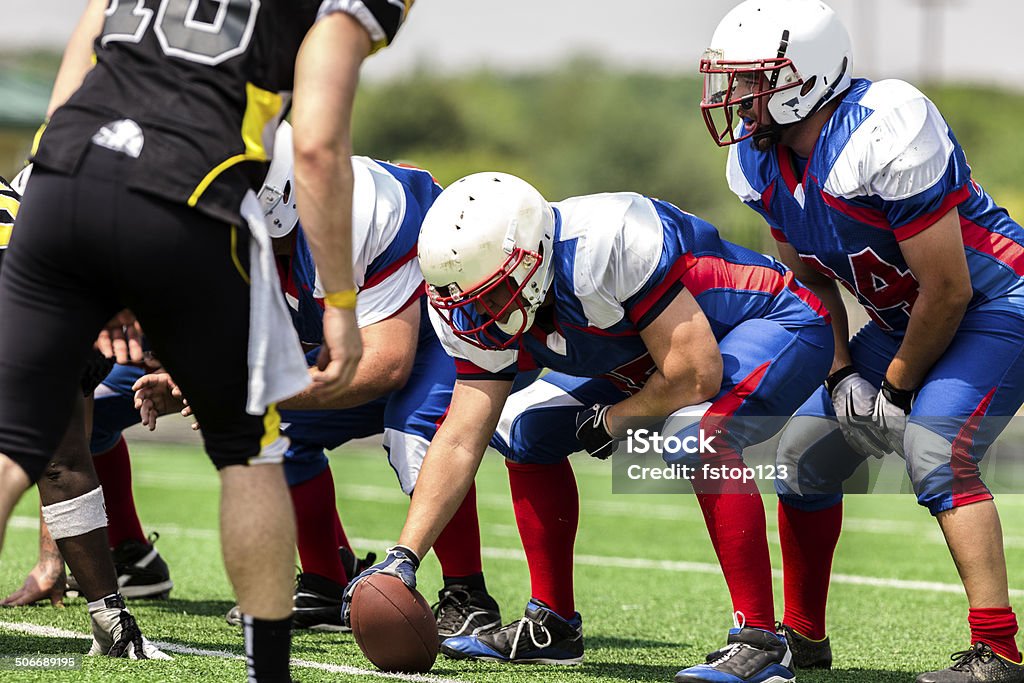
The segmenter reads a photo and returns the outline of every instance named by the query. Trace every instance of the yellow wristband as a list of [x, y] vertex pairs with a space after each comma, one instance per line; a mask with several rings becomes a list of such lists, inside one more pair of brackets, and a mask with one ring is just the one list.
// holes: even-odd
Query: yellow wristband
[[356, 297], [357, 293], [355, 289], [349, 289], [336, 292], [326, 293], [324, 299], [326, 304], [336, 308], [352, 310], [356, 309]]

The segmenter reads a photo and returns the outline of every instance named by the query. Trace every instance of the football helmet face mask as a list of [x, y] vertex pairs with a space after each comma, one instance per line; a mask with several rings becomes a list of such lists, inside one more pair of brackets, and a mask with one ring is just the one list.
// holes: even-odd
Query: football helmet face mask
[[849, 87], [851, 80], [852, 47], [846, 28], [832, 9], [819, 0], [747, 0], [728, 13], [720, 23], [700, 63], [700, 72], [705, 76], [701, 109], [709, 132], [718, 145], [726, 146], [751, 138], [756, 146], [763, 138], [776, 143], [781, 128], [806, 119]]
[[276, 133], [273, 156], [263, 185], [257, 195], [266, 218], [267, 228], [271, 238], [279, 238], [288, 235], [298, 223], [298, 214], [295, 194], [293, 143], [292, 126], [286, 121], [281, 121]]
[[491, 350], [504, 349], [514, 345], [532, 325], [537, 310], [544, 302], [552, 282], [551, 258], [554, 228], [554, 210], [535, 188], [517, 177], [502, 173], [489, 172], [470, 175], [452, 184], [437, 198], [424, 219], [419, 239], [418, 254], [430, 304], [459, 338], [479, 348]]

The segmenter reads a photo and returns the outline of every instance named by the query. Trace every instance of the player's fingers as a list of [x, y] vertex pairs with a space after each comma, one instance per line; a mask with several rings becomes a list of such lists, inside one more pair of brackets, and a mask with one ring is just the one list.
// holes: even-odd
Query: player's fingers
[[98, 351], [107, 358], [113, 357], [114, 353], [109, 332], [106, 330], [102, 330], [98, 336], [95, 345]]
[[130, 355], [127, 341], [121, 332], [113, 331], [111, 335], [112, 346], [115, 359], [119, 364], [126, 364], [130, 362]]

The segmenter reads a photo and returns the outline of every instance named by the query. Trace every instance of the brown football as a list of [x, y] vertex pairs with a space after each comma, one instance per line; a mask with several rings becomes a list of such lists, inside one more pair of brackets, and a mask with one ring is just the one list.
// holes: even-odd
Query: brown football
[[437, 626], [430, 606], [418, 592], [409, 588], [398, 578], [387, 574], [377, 573], [369, 576], [356, 587], [352, 601], [350, 621], [354, 637], [364, 655], [382, 671], [419, 673], [429, 671], [436, 659], [439, 646]]

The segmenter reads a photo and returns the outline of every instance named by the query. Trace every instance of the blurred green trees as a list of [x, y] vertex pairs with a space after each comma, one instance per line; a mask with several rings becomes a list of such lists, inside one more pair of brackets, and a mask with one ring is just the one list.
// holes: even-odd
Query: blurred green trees
[[[631, 190], [662, 198], [712, 221], [732, 240], [773, 253], [774, 248], [761, 218], [741, 205], [727, 187], [724, 176], [726, 150], [718, 148], [708, 135], [698, 108], [702, 84], [695, 78], [612, 71], [595, 61], [580, 59], [550, 73], [516, 76], [483, 72], [461, 77], [437, 77], [425, 72], [397, 81], [363, 85], [356, 106], [355, 145], [357, 153], [415, 164], [431, 170], [442, 185], [475, 171], [500, 170], [521, 175], [552, 199], [597, 192]], [[1024, 220], [1024, 132], [1017, 123], [1024, 104], [1024, 95], [948, 86], [924, 89], [937, 103], [967, 151], [977, 180], [1020, 220]]]
[[[390, 82], [364, 82], [356, 103], [354, 140], [357, 153], [415, 164], [431, 170], [443, 185], [476, 170], [500, 170], [521, 175], [552, 199], [597, 192], [631, 190], [665, 199], [714, 222], [729, 239], [772, 253], [775, 248], [760, 218], [738, 202], [728, 189], [724, 177], [726, 153], [710, 140], [698, 108], [702, 84], [693, 75], [677, 76], [617, 71], [595, 60], [580, 58], [550, 72], [518, 75], [480, 71], [457, 77], [435, 75], [428, 70]], [[1024, 94], [958, 86], [922, 87], [937, 104], [965, 148], [976, 179], [1020, 221], [1024, 221], [1024, 127], [1019, 126]], [[28, 115], [20, 126], [0, 124], [0, 176], [16, 172], [38, 122]], [[0, 59], [8, 78], [26, 73], [41, 86], [39, 120], [57, 61], [37, 56]]]

